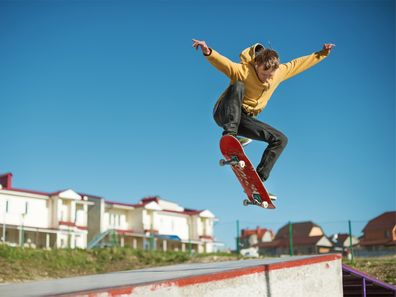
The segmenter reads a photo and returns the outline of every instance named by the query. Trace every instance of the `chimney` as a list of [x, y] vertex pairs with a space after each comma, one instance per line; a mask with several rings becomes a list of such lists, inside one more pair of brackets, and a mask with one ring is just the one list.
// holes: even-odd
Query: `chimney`
[[11, 173], [5, 173], [7, 174], [0, 175], [0, 185], [5, 189], [11, 189], [12, 187], [12, 180], [13, 174]]

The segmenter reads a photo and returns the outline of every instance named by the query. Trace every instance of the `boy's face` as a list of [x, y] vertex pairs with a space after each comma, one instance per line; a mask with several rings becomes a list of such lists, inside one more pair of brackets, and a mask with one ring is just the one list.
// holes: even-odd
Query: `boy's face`
[[260, 81], [265, 82], [269, 79], [272, 79], [276, 71], [276, 69], [271, 69], [273, 68], [266, 70], [264, 67], [264, 65], [255, 65], [255, 69], [258, 77], [259, 77]]

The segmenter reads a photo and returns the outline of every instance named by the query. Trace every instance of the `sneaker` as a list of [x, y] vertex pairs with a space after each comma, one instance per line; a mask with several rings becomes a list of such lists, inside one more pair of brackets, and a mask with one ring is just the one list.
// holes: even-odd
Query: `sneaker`
[[230, 135], [234, 137], [237, 137], [237, 134], [235, 132], [223, 131], [222, 136]]
[[252, 139], [240, 136], [237, 136], [238, 141], [240, 142], [243, 147], [247, 146], [248, 144], [252, 142]]

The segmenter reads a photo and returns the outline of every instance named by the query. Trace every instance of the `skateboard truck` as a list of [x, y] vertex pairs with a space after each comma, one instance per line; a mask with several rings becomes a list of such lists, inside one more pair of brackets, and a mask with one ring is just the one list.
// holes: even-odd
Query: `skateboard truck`
[[252, 194], [254, 203], [248, 199], [243, 200], [243, 204], [244, 206], [253, 205], [259, 205], [263, 207], [264, 208], [268, 208], [269, 205], [267, 201], [264, 201], [262, 200], [260, 195], [256, 193], [254, 193]]
[[219, 162], [220, 166], [230, 165], [232, 166], [236, 166], [236, 165], [240, 167], [240, 168], [244, 168], [245, 166], [245, 162], [243, 160], [239, 160], [238, 158], [234, 156], [229, 160], [221, 159]]

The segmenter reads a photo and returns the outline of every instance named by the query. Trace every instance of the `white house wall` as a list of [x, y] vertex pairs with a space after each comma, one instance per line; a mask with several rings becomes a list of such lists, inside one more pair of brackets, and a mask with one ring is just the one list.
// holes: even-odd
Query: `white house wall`
[[213, 220], [211, 219], [198, 217], [196, 221], [197, 231], [197, 237], [202, 236], [213, 236]]
[[151, 229], [152, 225], [151, 224], [151, 211], [144, 209], [142, 211], [142, 217], [143, 229], [146, 230]]
[[86, 204], [82, 204], [76, 203], [75, 207], [76, 207], [75, 217], [75, 221], [77, 226], [87, 226], [88, 222], [87, 221], [87, 215], [88, 207]]
[[265, 232], [261, 240], [263, 241], [261, 242], [271, 242], [273, 238], [272, 237], [271, 233], [269, 232]]
[[310, 237], [316, 236], [320, 236], [324, 235], [322, 230], [321, 229], [321, 228], [315, 226], [314, 228], [313, 226], [309, 234]]
[[180, 206], [176, 203], [170, 201], [160, 200], [159, 199], [158, 205], [163, 209], [165, 209], [175, 211], [183, 211], [184, 209], [184, 208]]
[[131, 228], [129, 227], [127, 219], [128, 215], [128, 211], [125, 210], [109, 209], [105, 212], [104, 217], [104, 223], [105, 229], [115, 229], [128, 230]]
[[[49, 228], [48, 215], [48, 200], [44, 199], [31, 198], [18, 196], [0, 194], [0, 198], [1, 202], [0, 207], [0, 222], [12, 225], [19, 225], [23, 224], [29, 226], [41, 228]], [[8, 200], [8, 211], [6, 214], [6, 204]]]
[[202, 223], [202, 218], [197, 218], [196, 223], [197, 229], [197, 233], [198, 237], [203, 234], [204, 230], [204, 225]]
[[86, 248], [87, 244], [87, 235], [85, 234], [76, 234], [75, 243], [75, 247], [78, 248]]
[[205, 227], [205, 230], [204, 228], [205, 233], [201, 235], [209, 236], [213, 236], [214, 235], [213, 232], [213, 220], [209, 219], [205, 219], [203, 223]]
[[175, 235], [179, 236], [183, 240], [189, 240], [189, 228], [188, 230], [189, 223], [188, 221], [189, 217], [185, 215], [169, 214], [162, 212], [157, 214], [155, 222], [158, 227], [159, 234]]
[[333, 245], [326, 236], [323, 236], [317, 243], [316, 245], [319, 246], [328, 247], [332, 247]]
[[138, 233], [142, 233], [144, 232], [143, 223], [143, 209], [141, 208], [130, 211], [129, 214], [128, 219], [131, 225], [131, 229], [135, 232]]
[[200, 219], [196, 216], [192, 216], [191, 218], [190, 216], [190, 225], [191, 231], [190, 229], [191, 234], [191, 238], [194, 239], [198, 239], [199, 235], [198, 234], [198, 219]]

